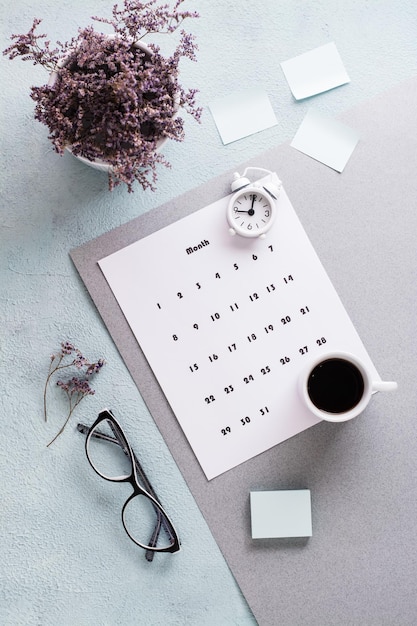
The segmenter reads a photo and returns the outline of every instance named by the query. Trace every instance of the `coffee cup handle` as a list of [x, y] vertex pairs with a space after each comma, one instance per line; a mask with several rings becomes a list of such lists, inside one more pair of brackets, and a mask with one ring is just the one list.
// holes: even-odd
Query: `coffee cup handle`
[[372, 384], [372, 391], [393, 391], [397, 389], [399, 385], [395, 382], [391, 381], [373, 381]]

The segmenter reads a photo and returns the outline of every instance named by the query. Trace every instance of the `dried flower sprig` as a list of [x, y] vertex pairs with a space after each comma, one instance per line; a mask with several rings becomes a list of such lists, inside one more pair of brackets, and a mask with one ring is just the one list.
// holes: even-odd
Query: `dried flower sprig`
[[48, 447], [62, 434], [72, 414], [81, 401], [89, 395], [94, 395], [95, 391], [90, 387], [90, 380], [93, 375], [98, 373], [106, 362], [103, 358], [93, 363], [87, 360], [82, 354], [80, 350], [67, 341], [61, 343], [61, 349], [58, 353], [50, 355], [50, 365], [44, 389], [44, 418], [47, 422], [47, 390], [53, 376], [59, 372], [66, 369], [71, 368], [78, 370], [77, 375], [73, 375], [66, 381], [59, 379], [56, 383], [66, 394], [68, 401], [68, 414], [62, 427], [52, 440], [48, 443]]
[[125, 0], [122, 9], [117, 4], [113, 6], [112, 13], [112, 19], [109, 19], [96, 16], [92, 18], [96, 21], [108, 24], [112, 26], [114, 30], [127, 39], [130, 37], [135, 40], [140, 39], [149, 34], [166, 34], [173, 33], [182, 23], [186, 18], [196, 18], [200, 15], [194, 11], [179, 11], [180, 6], [185, 0], [177, 0], [172, 11], [167, 4], [155, 7], [156, 0], [149, 0], [146, 2], [141, 2], [137, 0]]
[[2, 52], [11, 59], [21, 57], [56, 73], [56, 80], [40, 87], [31, 87], [31, 96], [35, 103], [35, 118], [47, 126], [50, 132], [49, 138], [59, 155], [68, 147], [75, 154], [91, 161], [98, 160], [107, 162], [112, 168], [109, 174], [109, 189], [124, 182], [132, 192], [135, 180], [145, 189], [155, 190], [158, 163], [170, 167], [168, 161], [156, 150], [160, 140], [167, 138], [182, 141], [184, 137], [184, 120], [176, 114], [181, 107], [199, 122], [202, 110], [196, 103], [197, 90], [183, 88], [179, 82], [178, 64], [183, 57], [196, 61], [196, 46], [193, 35], [181, 30], [179, 41], [172, 55], [167, 58], [161, 55], [159, 46], [149, 43], [150, 55], [143, 52], [134, 44], [147, 35], [155, 33], [174, 33], [186, 19], [199, 17], [196, 12], [179, 10], [184, 0], [176, 0], [172, 10], [167, 4], [157, 5], [157, 0], [124, 0], [121, 9], [117, 4], [113, 7], [111, 19], [96, 17], [91, 19], [111, 26], [115, 34], [111, 38], [95, 31], [92, 27], [80, 29], [77, 36], [65, 43], [57, 42], [57, 47], [52, 50], [45, 34], [35, 33], [42, 20], [35, 19], [28, 34], [11, 36], [14, 43]]

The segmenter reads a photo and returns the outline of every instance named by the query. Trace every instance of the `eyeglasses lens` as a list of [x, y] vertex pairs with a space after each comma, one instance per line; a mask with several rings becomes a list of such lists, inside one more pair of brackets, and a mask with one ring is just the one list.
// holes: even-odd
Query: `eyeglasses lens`
[[[102, 420], [99, 424], [93, 431], [89, 439], [87, 448], [89, 459], [97, 472], [102, 476], [109, 479], [115, 480], [130, 476], [132, 472], [132, 464], [129, 455], [124, 450], [117, 440], [108, 420]], [[124, 440], [120, 442], [124, 444]]]
[[[162, 523], [162, 514], [156, 507], [150, 499], [142, 495], [137, 495], [127, 503], [124, 512], [124, 521], [125, 529], [133, 540], [144, 545], [150, 545], [152, 542], [151, 538], [158, 524]], [[159, 549], [167, 548], [172, 545], [172, 541], [168, 536], [164, 528], [160, 530], [156, 544]]]

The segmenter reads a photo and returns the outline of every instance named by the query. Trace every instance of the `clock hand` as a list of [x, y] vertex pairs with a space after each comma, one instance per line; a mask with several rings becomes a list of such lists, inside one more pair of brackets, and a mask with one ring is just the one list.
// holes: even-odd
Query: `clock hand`
[[255, 212], [253, 208], [252, 208], [248, 210], [235, 210], [236, 213], [246, 213], [250, 216], [253, 216]]

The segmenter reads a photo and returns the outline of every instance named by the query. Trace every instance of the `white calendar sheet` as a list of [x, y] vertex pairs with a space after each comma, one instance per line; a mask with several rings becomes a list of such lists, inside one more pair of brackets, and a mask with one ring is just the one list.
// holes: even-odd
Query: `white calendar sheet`
[[319, 422], [303, 406], [298, 396], [297, 383], [300, 372], [316, 354], [334, 350], [350, 351], [362, 358], [375, 378], [379, 377], [372, 362], [283, 189], [279, 197], [276, 222], [265, 239], [248, 239], [229, 235], [225, 214], [229, 196], [221, 199], [99, 261], [100, 266], [118, 302], [205, 474], [209, 480]]

